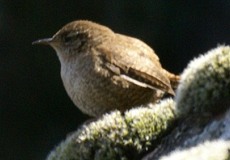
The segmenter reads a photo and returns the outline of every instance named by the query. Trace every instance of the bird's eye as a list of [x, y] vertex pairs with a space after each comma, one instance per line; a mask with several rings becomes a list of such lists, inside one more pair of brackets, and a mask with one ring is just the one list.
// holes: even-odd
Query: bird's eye
[[80, 47], [84, 45], [86, 41], [87, 37], [87, 35], [83, 33], [76, 33], [78, 34], [74, 33], [70, 34], [72, 33], [68, 34], [64, 36], [63, 37], [63, 41], [65, 45], [69, 45], [77, 47]]
[[70, 36], [68, 35], [64, 37], [64, 41], [66, 44], [71, 42], [75, 39], [73, 35]]

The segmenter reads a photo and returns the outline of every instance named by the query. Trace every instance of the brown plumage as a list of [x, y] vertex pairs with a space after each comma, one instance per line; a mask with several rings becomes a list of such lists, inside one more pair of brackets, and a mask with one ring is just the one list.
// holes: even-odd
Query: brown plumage
[[115, 33], [107, 27], [88, 21], [75, 21], [66, 25], [61, 29], [51, 38], [39, 40], [33, 43], [36, 44], [47, 44], [53, 47], [57, 53], [58, 56], [61, 63], [61, 75], [66, 91], [76, 106], [83, 112], [91, 116], [97, 117], [106, 112], [116, 109], [124, 111], [130, 108], [151, 102], [155, 102], [160, 99], [165, 92], [174, 95], [173, 87], [174, 89], [179, 81], [179, 77], [163, 69], [159, 61], [159, 58], [149, 46], [143, 42], [135, 38]]

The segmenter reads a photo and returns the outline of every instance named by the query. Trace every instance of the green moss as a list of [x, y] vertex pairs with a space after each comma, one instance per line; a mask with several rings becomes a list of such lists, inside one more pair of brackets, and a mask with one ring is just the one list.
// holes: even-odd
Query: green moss
[[176, 118], [174, 114], [175, 107], [174, 103], [172, 99], [167, 99], [156, 105], [149, 105], [149, 106], [132, 109], [128, 111], [123, 115], [118, 111], [115, 111], [109, 114], [104, 115], [101, 119], [83, 126], [83, 127], [74, 133], [70, 136], [51, 152], [47, 159], [48, 160], [94, 160], [92, 159], [99, 160], [107, 159], [111, 160], [120, 159], [124, 160], [129, 159], [138, 159], [139, 154], [149, 149], [152, 145], [172, 124]]
[[196, 113], [205, 112], [214, 113], [222, 111], [227, 108], [230, 103], [230, 46], [221, 46], [212, 50], [205, 54], [200, 56], [192, 61], [184, 71], [181, 76], [181, 81], [178, 87], [176, 94], [177, 114], [184, 116], [189, 113]]

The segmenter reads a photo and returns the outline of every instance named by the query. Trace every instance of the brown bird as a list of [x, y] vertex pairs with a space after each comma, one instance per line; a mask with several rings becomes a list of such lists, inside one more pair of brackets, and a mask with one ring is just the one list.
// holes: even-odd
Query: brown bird
[[107, 27], [88, 21], [80, 20], [69, 23], [62, 28], [51, 38], [43, 39], [33, 42], [33, 44], [47, 44], [54, 48], [57, 54], [61, 64], [61, 77], [65, 88], [68, 94], [76, 106], [83, 112], [91, 116], [97, 117], [109, 111], [117, 109], [121, 111], [124, 111], [133, 107], [152, 102], [156, 102], [162, 97], [164, 92], [174, 95], [173, 87], [174, 89], [179, 81], [179, 77], [163, 69], [155, 52], [145, 43], [138, 39], [116, 33]]

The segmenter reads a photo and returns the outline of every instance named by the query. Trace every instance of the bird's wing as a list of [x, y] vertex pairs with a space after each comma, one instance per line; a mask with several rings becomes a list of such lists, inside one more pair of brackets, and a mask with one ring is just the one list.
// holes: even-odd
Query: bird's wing
[[98, 46], [97, 46], [96, 50], [101, 54], [107, 63], [107, 67], [116, 74], [120, 74], [122, 78], [126, 79], [126, 80], [136, 84], [140, 86], [154, 89], [158, 89], [169, 93], [174, 95], [174, 92], [171, 87], [170, 82], [168, 78], [164, 73], [159, 61], [159, 59], [152, 49], [143, 42], [137, 39], [130, 37], [125, 37], [122, 35], [116, 33], [115, 39], [104, 43]]

